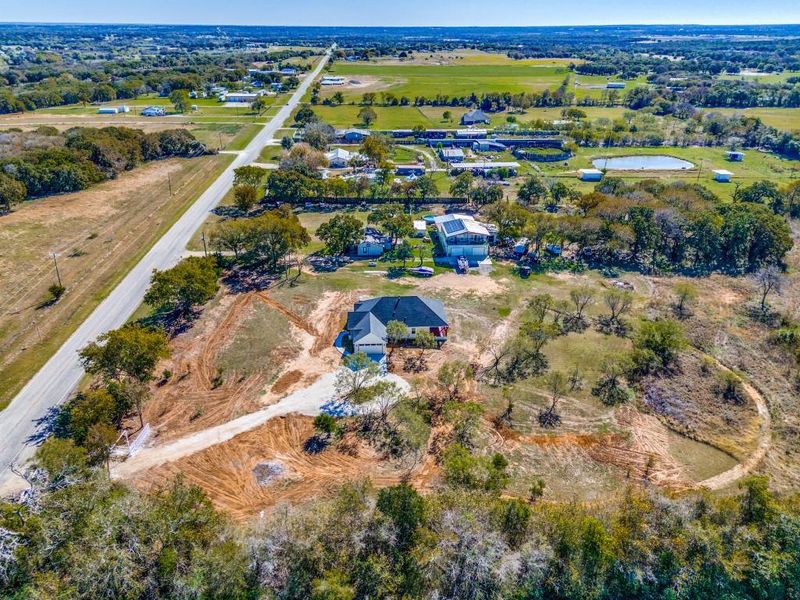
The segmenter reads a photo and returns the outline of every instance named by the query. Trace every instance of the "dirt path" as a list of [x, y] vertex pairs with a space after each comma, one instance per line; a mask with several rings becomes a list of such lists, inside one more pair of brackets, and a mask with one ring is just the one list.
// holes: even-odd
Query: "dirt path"
[[[728, 487], [751, 472], [761, 463], [770, 447], [772, 428], [771, 417], [766, 400], [760, 392], [749, 383], [742, 381], [742, 387], [755, 404], [760, 420], [758, 443], [753, 453], [746, 459], [730, 469], [698, 483], [697, 485], [711, 490], [718, 490]], [[718, 368], [728, 372], [733, 372], [726, 366], [714, 358]]]
[[[143, 470], [180, 459], [221, 443], [228, 441], [238, 435], [249, 431], [276, 417], [294, 413], [310, 416], [317, 416], [323, 403], [335, 396], [335, 384], [336, 373], [328, 373], [306, 388], [289, 395], [279, 402], [264, 409], [232, 420], [160, 446], [145, 448], [133, 457], [113, 467], [111, 472], [112, 478], [125, 479]], [[395, 383], [404, 390], [409, 389], [409, 384], [396, 375], [389, 374], [384, 378]]]
[[321, 334], [306, 320], [272, 298], [265, 292], [258, 292], [257, 295], [260, 300], [283, 315], [292, 323], [316, 338]]

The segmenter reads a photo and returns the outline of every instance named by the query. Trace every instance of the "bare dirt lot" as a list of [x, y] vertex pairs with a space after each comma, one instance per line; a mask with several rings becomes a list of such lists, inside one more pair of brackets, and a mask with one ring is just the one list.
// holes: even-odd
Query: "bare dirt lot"
[[216, 300], [193, 327], [172, 340], [172, 356], [158, 367], [172, 373], [168, 379], [152, 386], [153, 399], [146, 406], [144, 418], [154, 429], [156, 443], [161, 444], [226, 422], [274, 403], [291, 392], [312, 385], [321, 374], [333, 372], [342, 356], [331, 346], [342, 326], [346, 312], [352, 306], [353, 294], [330, 292], [321, 297], [307, 319], [273, 298], [269, 291], [256, 291], [233, 294], [223, 289]]
[[[135, 481], [136, 485], [146, 488], [163, 484], [178, 474], [182, 474], [188, 482], [198, 485], [205, 490], [216, 505], [241, 518], [251, 516], [282, 502], [299, 503], [336, 487], [346, 480], [370, 477], [376, 485], [383, 486], [398, 483], [405, 470], [380, 459], [367, 446], [359, 446], [353, 453], [345, 454], [333, 448], [317, 454], [304, 451], [303, 445], [314, 433], [313, 418], [291, 415], [271, 420], [259, 428], [238, 436], [232, 440], [176, 462], [164, 465], [142, 475]], [[279, 463], [284, 469], [283, 475], [267, 485], [260, 485], [254, 472], [257, 466], [271, 461]]]
[[[9, 291], [0, 298], [0, 407], [9, 400], [25, 379], [38, 368], [135, 261], [185, 209], [230, 160], [230, 156], [208, 156], [189, 160], [174, 159], [149, 164], [85, 191], [27, 202], [12, 214], [0, 216], [0, 286]], [[59, 303], [49, 306], [41, 305], [48, 298], [47, 288], [57, 280], [52, 254], [56, 252], [61, 279], [67, 291]], [[168, 193], [171, 180], [173, 196]]]

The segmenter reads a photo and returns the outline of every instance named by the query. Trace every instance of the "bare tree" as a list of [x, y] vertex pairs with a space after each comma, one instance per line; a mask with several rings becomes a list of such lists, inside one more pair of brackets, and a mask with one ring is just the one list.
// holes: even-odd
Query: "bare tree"
[[766, 312], [768, 294], [773, 293], [780, 294], [784, 281], [784, 276], [778, 267], [774, 265], [768, 265], [759, 270], [753, 277], [754, 280], [759, 290], [760, 296], [760, 307], [762, 312]]
[[566, 391], [567, 384], [565, 376], [559, 371], [554, 371], [549, 373], [546, 379], [547, 387], [551, 397], [551, 404], [549, 408], [539, 413], [538, 419], [541, 427], [554, 427], [558, 425], [560, 421], [560, 417], [557, 412], [557, 404]]
[[581, 286], [570, 291], [570, 297], [575, 307], [575, 315], [577, 319], [582, 320], [585, 309], [594, 302], [595, 294], [594, 290], [589, 286]]
[[633, 303], [633, 295], [630, 291], [613, 288], [605, 292], [604, 301], [611, 314], [607, 318], [608, 326], [615, 326], [619, 328], [623, 327], [622, 318], [631, 308]]

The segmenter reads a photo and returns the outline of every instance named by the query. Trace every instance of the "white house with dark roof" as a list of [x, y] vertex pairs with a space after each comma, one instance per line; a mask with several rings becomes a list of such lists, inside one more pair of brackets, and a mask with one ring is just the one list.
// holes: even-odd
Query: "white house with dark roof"
[[444, 255], [453, 262], [460, 257], [464, 257], [471, 263], [480, 263], [488, 259], [490, 241], [492, 234], [485, 225], [475, 220], [472, 216], [461, 214], [450, 214], [435, 217], [434, 221], [442, 247]]
[[405, 324], [408, 329], [404, 339], [411, 341], [422, 331], [430, 332], [439, 344], [447, 340], [449, 325], [443, 303], [439, 300], [418, 296], [389, 296], [369, 299], [354, 304], [354, 310], [348, 313], [347, 322], [345, 329], [350, 338], [354, 352], [362, 352], [371, 356], [385, 355], [388, 339], [386, 328], [390, 321], [399, 321]]
[[490, 124], [490, 118], [487, 114], [480, 110], [476, 109], [468, 112], [463, 115], [461, 119], [461, 124], [467, 126], [479, 124]]

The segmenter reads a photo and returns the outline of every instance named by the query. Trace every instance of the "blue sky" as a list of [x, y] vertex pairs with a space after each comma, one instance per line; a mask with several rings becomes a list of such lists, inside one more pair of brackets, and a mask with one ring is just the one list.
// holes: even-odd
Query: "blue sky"
[[57, 22], [237, 24], [270, 25], [392, 26], [437, 25], [463, 26], [476, 25], [501, 25], [524, 26], [548, 25], [649, 23], [752, 24], [779, 23], [800, 23], [800, 0], [609, 0], [604, 2], [593, 0], [571, 0], [558, 2], [545, 0], [240, 0], [0, 0], [0, 21]]

